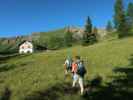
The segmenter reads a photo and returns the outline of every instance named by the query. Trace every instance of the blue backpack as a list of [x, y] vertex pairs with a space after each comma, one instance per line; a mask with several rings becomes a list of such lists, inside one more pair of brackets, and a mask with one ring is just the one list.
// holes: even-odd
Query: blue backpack
[[81, 76], [82, 77], [84, 77], [85, 73], [86, 75], [86, 70], [83, 63], [81, 61], [77, 63], [78, 67], [77, 74]]

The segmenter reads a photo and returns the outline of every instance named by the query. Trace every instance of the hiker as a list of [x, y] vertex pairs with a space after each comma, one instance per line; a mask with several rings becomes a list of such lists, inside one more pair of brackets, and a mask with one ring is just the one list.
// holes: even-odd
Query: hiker
[[73, 62], [71, 57], [68, 57], [65, 61], [64, 65], [65, 71], [65, 79], [66, 77], [67, 76], [70, 71], [71, 73], [72, 67], [72, 62]]
[[72, 68], [73, 78], [73, 82], [72, 87], [75, 87], [77, 82], [79, 83], [81, 95], [83, 95], [84, 91], [84, 86], [83, 82], [84, 76], [86, 72], [86, 70], [84, 66], [84, 62], [82, 61], [81, 61], [79, 56], [77, 56], [74, 58], [74, 62], [72, 64]]

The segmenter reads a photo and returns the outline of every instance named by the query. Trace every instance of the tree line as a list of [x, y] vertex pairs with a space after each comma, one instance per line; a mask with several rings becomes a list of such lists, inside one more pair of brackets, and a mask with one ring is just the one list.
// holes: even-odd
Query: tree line
[[127, 9], [125, 9], [124, 5], [123, 0], [116, 0], [114, 6], [114, 12], [113, 21], [108, 21], [106, 28], [106, 30], [109, 32], [111, 32], [115, 30], [117, 31], [114, 33], [117, 33], [118, 37], [121, 38], [133, 35], [133, 3], [131, 2], [129, 3]]

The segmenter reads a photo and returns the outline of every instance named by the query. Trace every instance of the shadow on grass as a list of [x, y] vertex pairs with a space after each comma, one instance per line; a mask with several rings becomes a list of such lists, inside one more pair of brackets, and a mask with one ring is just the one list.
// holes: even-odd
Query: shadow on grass
[[34, 61], [21, 62], [23, 63], [16, 64], [12, 64], [8, 63], [7, 59], [8, 60], [12, 58], [16, 58], [15, 57], [18, 59], [28, 56], [29, 56], [29, 54], [23, 55], [16, 55], [18, 54], [4, 57], [1, 58], [0, 56], [1, 61], [0, 59], [0, 72], [4, 72], [15, 69], [16, 68], [23, 67], [29, 64], [32, 64], [33, 62]]
[[0, 99], [1, 100], [10, 100], [11, 94], [12, 94], [11, 90], [7, 87], [6, 87]]
[[16, 68], [16, 65], [12, 64], [1, 64], [0, 67], [0, 72], [5, 72], [13, 69]]
[[29, 56], [30, 54], [21, 55], [19, 54], [14, 54], [10, 55], [0, 55], [0, 64], [4, 63], [8, 60], [16, 57], [19, 59], [23, 57]]
[[23, 67], [29, 64], [32, 64], [34, 62], [30, 61], [32, 62], [28, 61], [30, 62], [25, 62], [17, 64], [9, 64], [11, 63], [0, 64], [0, 73], [3, 72], [5, 72], [16, 69], [17, 68]]
[[0, 55], [0, 63], [1, 63], [11, 58], [16, 57], [19, 55], [17, 54], [14, 54], [10, 55]]
[[60, 97], [63, 96], [67, 96], [75, 94], [78, 92], [78, 88], [73, 88], [72, 89], [71, 84], [67, 83], [62, 84], [64, 83], [60, 84], [62, 83], [58, 84], [57, 84], [53, 86], [52, 87], [47, 89], [43, 91], [39, 91], [27, 96], [24, 100], [60, 100]]
[[[32, 93], [31, 95], [26, 96], [24, 100], [62, 100], [62, 96], [70, 97], [74, 95], [76, 95], [80, 97], [80, 90], [79, 86], [78, 86], [74, 88], [73, 89], [72, 84], [68, 83], [61, 83], [57, 84], [45, 90]], [[90, 82], [88, 83], [90, 84], [85, 86], [87, 92], [88, 91], [90, 91], [90, 86], [91, 87], [92, 87], [91, 89], [94, 90], [94, 88], [99, 88], [102, 80], [103, 79], [99, 76], [98, 76]], [[80, 99], [84, 100], [86, 97], [84, 96], [88, 95], [86, 91], [86, 94], [82, 97]], [[72, 100], [71, 98], [68, 100]], [[88, 90], [87, 89], [88, 87]]]
[[[130, 60], [129, 58], [130, 63], [131, 64], [125, 67], [118, 67], [112, 71], [117, 74], [119, 73], [119, 76], [111, 76], [111, 78], [113, 78], [112, 82], [108, 83], [105, 83], [105, 85], [102, 85], [102, 77], [98, 76], [94, 79], [90, 81], [88, 81], [86, 86], [85, 87], [85, 91], [86, 91], [84, 95], [82, 96], [82, 100], [133, 100], [133, 55]], [[43, 91], [39, 91], [27, 96], [25, 99], [26, 100], [61, 100], [62, 95], [63, 96], [67, 96], [78, 95], [79, 89], [80, 88], [73, 89], [72, 87], [71, 89], [71, 84], [56, 84], [56, 85]], [[72, 99], [71, 97], [70, 100]]]
[[[98, 85], [98, 87], [96, 86], [91, 86], [90, 90], [88, 90], [84, 96], [84, 99], [87, 100], [133, 100], [133, 55], [130, 60], [129, 58], [130, 63], [131, 64], [125, 67], [120, 67], [113, 70], [114, 72], [115, 73], [120, 75], [118, 76], [112, 76], [113, 80], [112, 82], [108, 83], [107, 82], [105, 86], [102, 85]], [[99, 82], [95, 82], [97, 83], [99, 84]]]

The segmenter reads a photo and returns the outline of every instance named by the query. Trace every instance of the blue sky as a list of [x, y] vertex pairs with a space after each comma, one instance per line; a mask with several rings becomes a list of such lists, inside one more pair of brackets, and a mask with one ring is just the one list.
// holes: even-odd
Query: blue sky
[[[29, 33], [36, 32], [53, 30], [67, 26], [76, 26], [83, 27], [87, 16], [90, 16], [93, 22], [93, 25], [101, 28], [105, 27], [106, 24], [108, 20], [112, 19], [113, 13], [113, 5], [115, 1], [116, 0], [0, 0], [0, 37], [6, 37], [13, 36], [31, 34]], [[130, 2], [133, 0], [125, 0], [124, 3], [126, 7], [129, 1]]]

